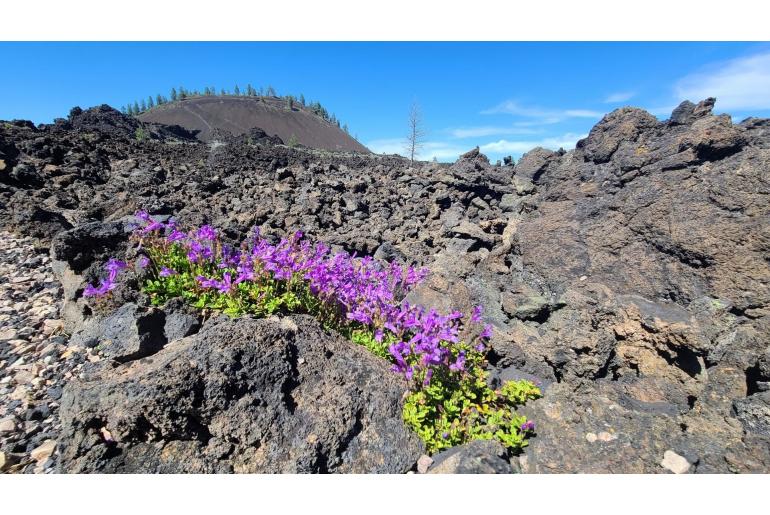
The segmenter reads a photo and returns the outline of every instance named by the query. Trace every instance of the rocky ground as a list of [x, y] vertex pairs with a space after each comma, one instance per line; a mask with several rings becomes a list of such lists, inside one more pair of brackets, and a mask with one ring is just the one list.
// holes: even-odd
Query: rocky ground
[[[450, 166], [409, 162], [398, 157], [334, 153], [283, 147], [258, 131], [240, 137], [218, 134], [211, 143], [199, 143], [181, 128], [145, 125], [149, 139], [134, 138], [139, 122], [106, 107], [74, 113], [44, 128], [15, 120], [0, 127], [0, 224], [15, 235], [3, 238], [2, 387], [0, 450], [10, 470], [110, 471], [495, 472], [769, 472], [770, 463], [770, 120], [749, 119], [734, 125], [728, 115], [714, 116], [713, 99], [680, 105], [664, 123], [640, 109], [624, 108], [608, 114], [572, 152], [534, 149], [513, 166], [494, 165], [474, 150]], [[544, 396], [524, 410], [538, 424], [537, 434], [521, 457], [477, 443], [429, 458], [399, 423], [400, 398], [378, 362], [305, 319], [206, 321], [176, 304], [151, 309], [140, 296], [120, 292], [97, 313], [79, 298], [86, 283], [95, 281], [107, 256], [125, 254], [132, 212], [138, 209], [174, 217], [182, 224], [212, 223], [237, 241], [255, 224], [276, 237], [297, 229], [340, 249], [427, 265], [433, 274], [409, 299], [444, 310], [484, 304], [486, 319], [495, 329], [489, 361], [495, 381], [519, 377], [535, 378], [544, 385]]]
[[61, 285], [55, 278], [51, 269], [49, 256], [35, 251], [32, 238], [15, 236], [3, 231], [0, 235], [0, 399], [0, 469], [4, 472], [52, 472], [58, 458], [54, 447], [60, 431], [59, 408], [63, 388], [69, 379], [78, 375], [84, 360], [99, 360], [95, 353], [70, 347], [59, 314], [59, 304], [61, 300]]

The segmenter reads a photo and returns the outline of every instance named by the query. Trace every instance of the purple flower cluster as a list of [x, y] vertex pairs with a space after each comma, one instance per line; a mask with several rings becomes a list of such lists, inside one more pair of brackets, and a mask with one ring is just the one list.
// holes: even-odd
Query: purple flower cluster
[[120, 271], [127, 268], [127, 263], [111, 258], [104, 267], [108, 274], [107, 278], [103, 279], [98, 287], [88, 284], [84, 290], [83, 295], [85, 297], [100, 297], [105, 295], [116, 287], [116, 281]]
[[[219, 244], [217, 230], [207, 225], [189, 233], [180, 232], [173, 220], [166, 223], [154, 221], [147, 213], [139, 212], [136, 216], [145, 224], [136, 230], [140, 237], [151, 236], [161, 239], [163, 245], [178, 244], [184, 247], [188, 261], [202, 270], [202, 265], [210, 265], [207, 275], [197, 274], [194, 279], [200, 288], [215, 290], [223, 294], [230, 294], [239, 283], [264, 279], [306, 284], [310, 292], [345, 324], [357, 323], [371, 328], [377, 341], [393, 342], [388, 347], [394, 370], [411, 380], [417, 375], [427, 386], [436, 369], [462, 374], [466, 369], [467, 352], [460, 345], [460, 335], [464, 328], [463, 313], [455, 312], [446, 315], [403, 301], [404, 296], [427, 276], [428, 270], [392, 263], [383, 265], [368, 256], [360, 258], [346, 253], [331, 254], [329, 248], [321, 242], [313, 245], [298, 232], [274, 245], [261, 236], [257, 227], [249, 239], [238, 250]], [[483, 353], [486, 341], [491, 335], [491, 326], [485, 326], [472, 349]], [[469, 321], [475, 324], [481, 323], [481, 307], [475, 307]], [[180, 272], [163, 266], [157, 274], [161, 277], [169, 277]]]
[[520, 426], [521, 431], [524, 432], [530, 432], [535, 430], [535, 424], [532, 420], [528, 420]]

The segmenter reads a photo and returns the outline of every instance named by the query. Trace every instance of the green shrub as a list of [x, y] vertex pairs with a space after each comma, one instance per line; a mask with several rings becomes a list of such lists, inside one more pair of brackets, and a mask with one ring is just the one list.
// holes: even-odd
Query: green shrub
[[427, 450], [430, 454], [476, 439], [495, 439], [515, 453], [527, 445], [527, 438], [535, 429], [525, 416], [516, 414], [515, 409], [530, 400], [540, 397], [541, 392], [533, 383], [524, 380], [508, 381], [497, 391], [488, 386], [488, 373], [484, 369], [484, 358], [482, 354], [466, 347], [468, 357], [467, 374], [459, 379], [446, 374], [433, 376], [429, 385], [411, 392], [406, 400], [403, 411], [403, 417], [407, 425], [413, 429], [426, 444]]
[[145, 131], [143, 127], [138, 127], [135, 131], [135, 139], [140, 142], [149, 139], [150, 135], [147, 131]]

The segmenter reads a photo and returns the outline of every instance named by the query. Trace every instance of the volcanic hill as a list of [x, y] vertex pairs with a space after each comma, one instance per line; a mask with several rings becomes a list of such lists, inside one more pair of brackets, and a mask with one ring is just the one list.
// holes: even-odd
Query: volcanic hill
[[284, 143], [289, 143], [293, 138], [298, 143], [311, 148], [338, 151], [348, 151], [369, 153], [368, 149], [330, 121], [325, 120], [297, 102], [289, 109], [286, 99], [274, 97], [203, 96], [183, 99], [155, 107], [137, 116], [140, 121], [168, 125], [178, 125], [194, 133], [200, 141], [211, 141], [217, 129], [226, 131], [236, 136], [244, 134], [255, 128], [261, 129], [270, 136], [278, 135]]

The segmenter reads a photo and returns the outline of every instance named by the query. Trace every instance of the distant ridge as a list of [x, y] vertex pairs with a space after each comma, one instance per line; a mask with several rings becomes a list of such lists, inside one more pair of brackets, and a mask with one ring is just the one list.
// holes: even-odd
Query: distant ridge
[[260, 128], [270, 135], [278, 135], [285, 143], [294, 142], [313, 148], [339, 151], [370, 152], [367, 148], [334, 124], [317, 115], [297, 102], [289, 109], [286, 99], [275, 97], [203, 96], [180, 100], [157, 106], [138, 115], [140, 121], [172, 125], [178, 125], [195, 133], [197, 138], [202, 141], [209, 141], [216, 129], [226, 130], [236, 136], [247, 133], [251, 128]]

